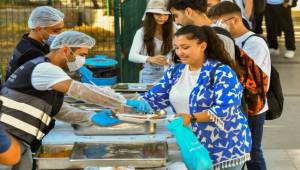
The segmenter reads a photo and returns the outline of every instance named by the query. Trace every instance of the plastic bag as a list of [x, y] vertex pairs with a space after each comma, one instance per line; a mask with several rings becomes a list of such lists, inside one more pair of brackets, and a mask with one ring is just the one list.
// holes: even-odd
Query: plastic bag
[[167, 129], [175, 136], [177, 145], [179, 146], [182, 158], [189, 170], [209, 170], [213, 169], [213, 167], [212, 162], [210, 158], [209, 153], [205, 147], [201, 144], [195, 135], [191, 130], [190, 128], [184, 126], [183, 124], [183, 120], [181, 117], [174, 120], [169, 124], [167, 125]]

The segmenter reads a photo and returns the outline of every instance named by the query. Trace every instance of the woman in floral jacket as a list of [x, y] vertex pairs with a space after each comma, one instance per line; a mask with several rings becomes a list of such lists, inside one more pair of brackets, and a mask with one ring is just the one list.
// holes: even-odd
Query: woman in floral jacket
[[175, 35], [175, 44], [176, 53], [180, 59], [182, 64], [178, 64], [169, 68], [165, 73], [162, 79], [151, 89], [142, 96], [146, 104], [151, 106], [153, 110], [160, 110], [170, 106], [173, 108], [174, 112], [183, 117], [185, 126], [191, 123], [192, 129], [201, 142], [209, 151], [215, 169], [221, 169], [232, 170], [241, 169], [244, 162], [250, 159], [251, 137], [246, 118], [240, 109], [242, 93], [243, 89], [237, 77], [235, 67], [228, 54], [224, 49], [224, 45], [217, 37], [213, 30], [207, 26], [198, 27], [189, 25], [178, 30]]

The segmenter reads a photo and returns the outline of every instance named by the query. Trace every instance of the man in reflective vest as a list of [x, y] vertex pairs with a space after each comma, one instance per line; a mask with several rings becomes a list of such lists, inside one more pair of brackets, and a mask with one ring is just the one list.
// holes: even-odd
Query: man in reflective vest
[[101, 105], [106, 108], [123, 108], [127, 104], [136, 103], [131, 107], [136, 111], [149, 111], [149, 108], [139, 107], [144, 105], [143, 101], [129, 102], [122, 96], [108, 89], [85, 84], [71, 79], [64, 70], [72, 72], [78, 70], [85, 62], [85, 58], [88, 54], [89, 49], [95, 45], [95, 40], [91, 37], [83, 33], [75, 31], [65, 31], [57, 36], [50, 46], [50, 53], [46, 55], [31, 60], [20, 66], [8, 79], [1, 91], [1, 99], [3, 102], [3, 107], [1, 111], [0, 121], [0, 125], [4, 126], [9, 134], [17, 138], [21, 145], [22, 155], [20, 163], [15, 166], [14, 169], [28, 170], [32, 169], [32, 157], [30, 148], [34, 151], [39, 147], [42, 139], [54, 126], [54, 117], [67, 122], [76, 123], [94, 123], [101, 126], [101, 114], [82, 111], [62, 102], [65, 94], [71, 97], [95, 104]]

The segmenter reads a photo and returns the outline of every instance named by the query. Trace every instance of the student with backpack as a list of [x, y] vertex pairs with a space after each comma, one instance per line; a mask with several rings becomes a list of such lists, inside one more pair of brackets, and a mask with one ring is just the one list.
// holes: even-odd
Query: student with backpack
[[267, 92], [270, 80], [271, 65], [271, 61], [269, 52], [268, 47], [266, 43], [262, 38], [252, 35], [256, 34], [250, 31], [243, 25], [241, 11], [239, 7], [235, 4], [230, 2], [222, 2], [211, 8], [210, 17], [216, 20], [223, 21], [223, 23], [228, 29], [232, 36], [235, 40], [235, 43], [247, 53], [247, 55], [251, 57], [255, 63], [261, 70], [265, 75], [267, 75], [266, 79], [259, 75], [259, 71], [253, 75], [257, 77], [262, 77], [261, 79], [263, 87], [258, 86], [257, 89], [262, 89], [264, 97], [262, 103], [263, 101], [263, 107], [259, 111], [250, 113], [248, 116], [248, 121], [252, 136], [252, 141], [251, 160], [247, 162], [247, 170], [266, 170], [266, 164], [264, 159], [261, 145], [263, 134], [263, 127], [265, 119], [266, 113], [268, 110], [268, 103], [266, 97], [266, 92]]

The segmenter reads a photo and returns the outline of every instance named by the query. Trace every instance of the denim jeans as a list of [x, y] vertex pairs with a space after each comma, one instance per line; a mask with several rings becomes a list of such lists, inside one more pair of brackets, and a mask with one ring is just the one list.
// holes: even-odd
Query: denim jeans
[[251, 133], [252, 139], [252, 149], [250, 154], [251, 156], [251, 160], [246, 163], [247, 167], [248, 170], [266, 170], [266, 164], [263, 155], [262, 146], [263, 128], [266, 113], [265, 112], [263, 113], [258, 115], [252, 116], [248, 116], [248, 122]]
[[164, 72], [164, 68], [163, 66], [153, 65], [152, 65], [148, 63], [146, 63], [145, 65], [144, 63], [144, 68], [141, 70], [140, 75], [139, 82], [142, 83], [154, 83], [158, 81], [162, 78]]

